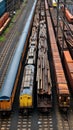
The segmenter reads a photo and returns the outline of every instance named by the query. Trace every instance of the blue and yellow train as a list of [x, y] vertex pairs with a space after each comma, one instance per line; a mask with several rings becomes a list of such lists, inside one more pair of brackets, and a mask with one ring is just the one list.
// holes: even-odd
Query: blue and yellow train
[[39, 14], [37, 10], [38, 9], [36, 9], [34, 18], [33, 23], [31, 37], [30, 35], [28, 50], [24, 66], [25, 66], [24, 69], [24, 71], [22, 81], [20, 92], [19, 99], [19, 106], [22, 111], [23, 108], [23, 110], [27, 108], [27, 109], [32, 108], [33, 108], [34, 104], [34, 93], [33, 95], [34, 88], [34, 84], [35, 68], [36, 64], [37, 50], [37, 42], [38, 44], [37, 39], [39, 24], [38, 25], [39, 21]]

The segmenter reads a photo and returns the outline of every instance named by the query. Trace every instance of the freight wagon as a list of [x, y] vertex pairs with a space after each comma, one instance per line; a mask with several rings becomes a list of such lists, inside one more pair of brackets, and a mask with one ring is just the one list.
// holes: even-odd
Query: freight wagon
[[45, 15], [44, 6], [44, 2], [41, 2], [41, 8], [42, 6], [41, 10], [40, 19], [39, 29], [39, 33], [38, 48], [38, 52], [37, 67], [37, 74], [36, 78], [37, 84], [37, 104], [38, 110], [40, 110], [42, 112], [48, 112], [52, 107], [52, 85], [51, 80], [50, 69], [48, 55], [48, 47], [47, 43], [48, 45], [47, 38], [47, 33], [46, 31], [47, 29]]
[[[69, 4], [66, 8], [65, 6], [65, 16], [68, 22], [71, 24], [73, 23], [73, 6], [72, 4], [69, 8]], [[61, 8], [64, 14], [64, 6], [61, 7]]]
[[5, 12], [0, 19], [0, 33], [1, 35], [3, 31], [7, 26], [10, 21], [11, 17], [10, 19], [9, 12]]
[[72, 91], [73, 93], [73, 60], [68, 50], [67, 50], [63, 52], [63, 60], [66, 71], [68, 79], [70, 84], [70, 88]]
[[[58, 104], [59, 108], [63, 110], [67, 110], [70, 106], [70, 93], [68, 87], [67, 81], [64, 73], [63, 66], [62, 65], [60, 56], [56, 41], [56, 38], [55, 37], [53, 28], [51, 19], [49, 13], [48, 11], [47, 13], [47, 7], [46, 9], [47, 23], [48, 29], [48, 33], [50, 41], [52, 55], [53, 61], [54, 70], [55, 78], [56, 86], [57, 94]], [[45, 0], [45, 5], [47, 5], [47, 1]]]

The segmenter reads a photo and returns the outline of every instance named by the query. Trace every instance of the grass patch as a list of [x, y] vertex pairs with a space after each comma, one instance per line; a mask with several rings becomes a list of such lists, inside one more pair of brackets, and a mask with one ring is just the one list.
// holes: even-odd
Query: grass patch
[[0, 42], [4, 42], [5, 40], [5, 36], [0, 36]]
[[27, 0], [25, 0], [24, 3], [25, 4], [29, 1]]
[[9, 26], [5, 29], [4, 34], [5, 35], [9, 32], [10, 28], [10, 26]]

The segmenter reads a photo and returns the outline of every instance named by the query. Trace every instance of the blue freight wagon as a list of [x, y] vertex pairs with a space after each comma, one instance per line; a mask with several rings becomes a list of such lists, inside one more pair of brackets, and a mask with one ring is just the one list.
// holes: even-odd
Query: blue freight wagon
[[0, 0], [0, 16], [4, 13], [6, 8], [5, 4], [5, 0]]

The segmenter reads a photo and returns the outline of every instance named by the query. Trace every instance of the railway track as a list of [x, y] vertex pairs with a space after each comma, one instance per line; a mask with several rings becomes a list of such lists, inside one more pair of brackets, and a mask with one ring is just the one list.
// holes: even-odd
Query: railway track
[[[51, 58], [51, 54], [50, 47], [47, 48], [49, 48], [48, 52], [48, 56], [50, 61], [51, 71], [53, 86], [53, 107], [52, 111], [49, 111], [49, 113], [39, 113], [37, 109], [35, 107], [31, 113], [29, 113], [26, 115], [24, 111], [22, 115], [19, 111], [18, 98], [19, 92], [19, 88], [18, 88], [16, 92], [15, 99], [13, 106], [13, 109], [11, 113], [8, 117], [6, 116], [0, 116], [0, 129], [3, 130], [12, 130], [14, 129], [21, 130], [19, 129], [24, 130], [35, 130], [33, 129], [38, 130], [72, 130], [73, 128], [73, 121], [72, 123], [73, 117], [73, 111], [71, 110], [70, 110], [67, 115], [67, 113], [60, 112], [57, 104], [57, 98], [56, 93], [54, 80], [53, 69], [53, 65], [51, 61], [52, 60]], [[19, 85], [20, 87], [21, 81], [21, 76], [20, 78]], [[41, 6], [43, 3], [43, 1], [41, 1]], [[14, 53], [14, 48], [13, 51]], [[22, 69], [22, 71], [21, 74], [23, 71]]]
[[[16, 47], [16, 44], [15, 47], [12, 43], [12, 46], [10, 41], [11, 41], [11, 39], [11, 38], [12, 38], [13, 40], [14, 35], [13, 37], [10, 38], [10, 39], [8, 42], [9, 44], [10, 42], [9, 46], [7, 43], [7, 45], [3, 50], [3, 51], [0, 56], [1, 60], [0, 61], [0, 70], [1, 68], [0, 77], [1, 77], [0, 80], [0, 89], [1, 87], [3, 82], [8, 68], [10, 62], [13, 55], [14, 51]], [[14, 32], [13, 34], [15, 35]]]
[[71, 110], [67, 113], [65, 112], [60, 113], [58, 110], [56, 112], [58, 124], [58, 130], [72, 130], [73, 128], [72, 115], [70, 114], [73, 114]]
[[[72, 56], [73, 58], [73, 54], [72, 51], [73, 49], [72, 50], [73, 47], [72, 38], [73, 40], [73, 25], [68, 23], [69, 22], [65, 19], [67, 18], [64, 18], [64, 15], [60, 10], [59, 15], [59, 23], [58, 32], [59, 32], [57, 36], [57, 8], [50, 8], [50, 11], [53, 24], [55, 32], [56, 32], [56, 38], [58, 35], [58, 38], [60, 49], [64, 49], [62, 48], [67, 49], [67, 47], [70, 48]], [[63, 26], [63, 21], [64, 23], [64, 27], [65, 25], [64, 29], [65, 27], [64, 35], [66, 39], [64, 41], [64, 46], [63, 43], [63, 30], [62, 32]], [[71, 1], [67, 1], [68, 3], [67, 4], [73, 3]], [[67, 40], [67, 44], [66, 42]], [[60, 2], [61, 4], [61, 1]], [[63, 4], [63, 1], [62, 2]]]
[[24, 129], [32, 130], [31, 129], [31, 115], [26, 116], [24, 115], [25, 116], [19, 115], [18, 119], [17, 130]]
[[0, 117], [0, 130], [10, 130], [11, 118], [11, 116], [7, 117], [2, 117], [4, 116]]

